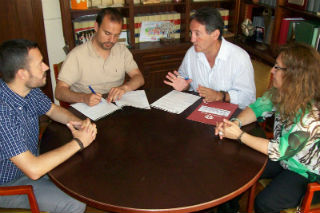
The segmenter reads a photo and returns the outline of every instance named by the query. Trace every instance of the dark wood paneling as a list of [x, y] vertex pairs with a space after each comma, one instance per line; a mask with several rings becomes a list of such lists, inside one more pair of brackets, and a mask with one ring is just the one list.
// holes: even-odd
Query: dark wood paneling
[[[43, 55], [45, 63], [49, 64], [46, 42], [44, 23], [43, 19], [42, 4], [41, 0], [0, 0], [0, 43], [7, 40], [21, 38], [31, 40], [37, 42]], [[47, 82], [46, 86], [41, 89], [46, 93], [52, 100], [53, 96], [50, 75], [47, 71]]]

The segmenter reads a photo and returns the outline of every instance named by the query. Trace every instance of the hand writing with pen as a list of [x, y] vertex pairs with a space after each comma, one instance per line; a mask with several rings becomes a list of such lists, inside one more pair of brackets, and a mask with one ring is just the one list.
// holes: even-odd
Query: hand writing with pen
[[167, 76], [166, 74], [166, 79], [168, 80], [164, 80], [164, 83], [168, 85], [173, 87], [174, 89], [178, 91], [182, 91], [188, 89], [189, 85], [192, 81], [191, 79], [187, 78], [186, 78], [182, 76], [176, 70], [172, 73], [173, 72], [168, 72]]
[[98, 93], [95, 92], [93, 88], [90, 85], [88, 86], [92, 93], [87, 94], [84, 96], [84, 100], [83, 102], [85, 103], [89, 106], [93, 106], [99, 104], [101, 100], [102, 96], [102, 94]]

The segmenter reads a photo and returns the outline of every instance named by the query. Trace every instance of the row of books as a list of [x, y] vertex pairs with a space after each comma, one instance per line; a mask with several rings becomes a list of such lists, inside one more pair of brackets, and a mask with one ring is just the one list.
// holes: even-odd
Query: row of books
[[[124, 6], [125, 2], [125, 0], [70, 0], [71, 9], [87, 9], [93, 7], [103, 8], [106, 7], [111, 6], [116, 7], [120, 7]], [[156, 3], [175, 2], [179, 2], [182, 0], [151, 0], [153, 1], [147, 0], [133, 0], [134, 5], [135, 4], [146, 3]], [[192, 0], [195, 2], [201, 2], [214, 1], [218, 1], [216, 0]]]
[[277, 0], [260, 0], [257, 2], [268, 5], [272, 7], [275, 7], [277, 3]]
[[280, 45], [284, 44], [289, 41], [292, 40], [310, 45], [318, 50], [319, 50], [320, 34], [320, 23], [319, 21], [309, 20], [305, 20], [304, 18], [298, 17], [290, 17], [282, 19], [281, 24], [280, 32], [278, 42]]
[[[224, 31], [228, 31], [229, 21], [229, 10], [224, 8], [217, 8], [218, 12], [219, 11], [222, 18], [224, 22]], [[191, 17], [196, 11], [197, 10], [192, 10], [190, 14]]]
[[[139, 14], [134, 17], [134, 25], [135, 43], [145, 42], [149, 40], [141, 40], [140, 34], [142, 22], [154, 22], [152, 23], [158, 22], [159, 24], [154, 24], [154, 26], [157, 25], [157, 29], [162, 22], [169, 22], [173, 23], [174, 29], [172, 36], [173, 38], [178, 39], [180, 38], [180, 30], [181, 14], [175, 11], [170, 12], [166, 12], [149, 14]], [[75, 41], [76, 45], [82, 44], [91, 39], [94, 34], [94, 26], [96, 17], [96, 13], [92, 15], [87, 15], [79, 17], [73, 20], [73, 24]], [[128, 19], [124, 17], [124, 24], [123, 22], [122, 32], [118, 41], [127, 45], [128, 45], [128, 26], [127, 28]], [[229, 23], [229, 10], [222, 8], [217, 8], [219, 11], [224, 21], [224, 30], [227, 31]], [[158, 29], [157, 31], [160, 37], [165, 36], [164, 34], [160, 35], [161, 33]], [[196, 12], [192, 10], [191, 15]]]
[[[78, 18], [73, 20], [73, 25], [75, 41], [76, 45], [79, 45], [91, 40], [91, 39], [95, 32], [94, 27], [96, 18], [96, 14], [92, 14], [94, 15], [87, 15], [79, 17]], [[128, 45], [127, 32], [127, 17], [123, 19], [122, 31], [119, 38], [118, 42]]]
[[320, 1], [318, 0], [308, 0], [306, 10], [310, 12], [320, 12]]

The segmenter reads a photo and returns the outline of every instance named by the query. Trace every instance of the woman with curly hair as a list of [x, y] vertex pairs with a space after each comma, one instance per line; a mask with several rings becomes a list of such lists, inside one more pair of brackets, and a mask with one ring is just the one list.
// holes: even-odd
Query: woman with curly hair
[[[271, 70], [273, 77], [273, 87], [254, 103], [241, 112], [237, 118], [232, 121], [225, 120], [217, 125], [215, 134], [223, 138], [238, 139], [244, 144], [258, 151], [268, 155], [269, 159], [261, 178], [271, 178], [272, 180], [268, 186], [257, 195], [255, 202], [255, 212], [271, 213], [272, 212], [279, 212], [284, 209], [298, 206], [306, 191], [308, 183], [320, 180], [320, 140], [319, 136], [320, 132], [320, 59], [320, 55], [315, 49], [301, 44], [294, 43], [286, 46], [282, 47], [274, 65]], [[274, 138], [270, 140], [253, 136], [241, 130], [241, 126], [257, 121], [257, 119], [268, 117], [275, 114], [274, 133]]]

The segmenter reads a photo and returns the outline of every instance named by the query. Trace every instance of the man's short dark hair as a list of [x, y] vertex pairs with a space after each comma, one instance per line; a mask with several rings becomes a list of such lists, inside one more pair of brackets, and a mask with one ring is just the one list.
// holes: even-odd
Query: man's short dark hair
[[10, 40], [3, 42], [0, 46], [0, 71], [2, 75], [3, 80], [7, 83], [11, 82], [14, 78], [16, 74], [19, 69], [28, 69], [28, 54], [29, 50], [34, 48], [38, 48], [38, 46], [35, 42], [23, 39], [18, 39], [14, 40]]
[[109, 16], [111, 21], [113, 22], [117, 22], [121, 24], [123, 23], [123, 17], [121, 13], [115, 8], [108, 7], [101, 10], [100, 11], [97, 16], [96, 21], [96, 23], [97, 21], [99, 28], [101, 24], [103, 20], [103, 19], [105, 16]]
[[221, 16], [220, 12], [215, 8], [207, 7], [203, 8], [201, 8], [196, 11], [191, 17], [191, 21], [194, 20], [198, 22], [206, 27], [206, 32], [209, 34], [218, 29], [220, 32], [219, 38], [217, 39], [221, 40], [222, 38], [224, 23]]

